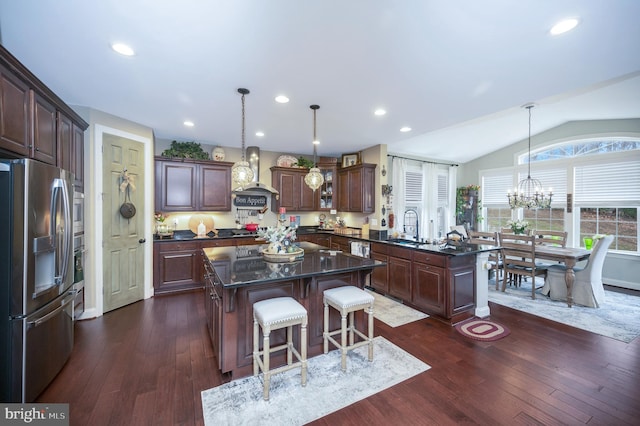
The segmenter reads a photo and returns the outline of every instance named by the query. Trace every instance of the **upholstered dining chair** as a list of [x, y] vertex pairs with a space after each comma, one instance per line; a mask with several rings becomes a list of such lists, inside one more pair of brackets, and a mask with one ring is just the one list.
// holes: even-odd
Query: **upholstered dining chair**
[[[605, 295], [602, 280], [602, 271], [607, 251], [613, 240], [614, 236], [605, 236], [604, 238], [598, 239], [589, 258], [588, 262], [584, 268], [574, 268], [575, 274], [575, 278], [572, 290], [573, 302], [584, 306], [597, 307], [604, 301]], [[552, 265], [548, 267], [545, 283], [542, 289], [542, 294], [549, 295], [552, 300], [566, 300], [567, 296], [567, 291], [565, 277], [566, 267], [563, 265]]]
[[507, 281], [512, 278], [514, 281], [523, 277], [531, 277], [532, 285], [532, 299], [535, 299], [535, 277], [546, 274], [547, 265], [537, 264], [535, 256], [535, 236], [528, 235], [499, 233], [499, 240], [502, 251], [503, 274], [502, 291], [506, 290]]
[[568, 233], [566, 231], [544, 230], [534, 230], [532, 235], [536, 236], [536, 244], [554, 245], [555, 246], [566, 247]]
[[[479, 244], [493, 246], [499, 246], [498, 232], [484, 232], [471, 230], [467, 233], [469, 237], [468, 242], [472, 244]], [[500, 250], [496, 250], [489, 253], [488, 261], [490, 266], [488, 273], [490, 279], [492, 273], [495, 273], [496, 285], [496, 291], [499, 287], [499, 272], [502, 268], [502, 263], [500, 257]]]

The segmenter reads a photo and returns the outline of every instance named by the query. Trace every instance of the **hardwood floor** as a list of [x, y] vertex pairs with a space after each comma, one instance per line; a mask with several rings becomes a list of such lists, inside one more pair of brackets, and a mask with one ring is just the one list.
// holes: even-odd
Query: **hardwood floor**
[[[430, 365], [431, 369], [404, 382], [316, 421], [313, 425], [460, 424], [564, 424], [637, 425], [640, 418], [640, 338], [627, 344], [490, 303], [491, 318], [512, 330], [509, 337], [493, 342], [483, 343], [460, 336], [453, 327], [429, 318], [394, 329], [376, 320], [376, 332]], [[96, 319], [76, 323], [76, 343], [70, 359], [60, 374], [39, 398], [38, 402], [70, 403], [71, 425], [203, 425], [200, 392], [225, 382], [218, 370], [206, 329], [201, 292], [192, 292], [154, 298], [127, 306]]]

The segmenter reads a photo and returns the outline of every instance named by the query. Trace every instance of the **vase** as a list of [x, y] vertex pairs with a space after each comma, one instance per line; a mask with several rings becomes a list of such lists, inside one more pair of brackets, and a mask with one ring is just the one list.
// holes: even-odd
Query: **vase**
[[167, 224], [163, 222], [156, 222], [156, 230], [157, 234], [161, 235], [165, 235], [169, 233], [169, 228]]

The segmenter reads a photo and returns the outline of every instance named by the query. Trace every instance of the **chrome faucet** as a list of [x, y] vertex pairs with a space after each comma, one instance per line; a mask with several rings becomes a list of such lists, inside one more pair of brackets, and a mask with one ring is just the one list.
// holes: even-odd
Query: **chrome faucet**
[[409, 209], [404, 212], [403, 229], [404, 233], [407, 234], [412, 231], [417, 242], [419, 239], [419, 228], [418, 215], [416, 209]]

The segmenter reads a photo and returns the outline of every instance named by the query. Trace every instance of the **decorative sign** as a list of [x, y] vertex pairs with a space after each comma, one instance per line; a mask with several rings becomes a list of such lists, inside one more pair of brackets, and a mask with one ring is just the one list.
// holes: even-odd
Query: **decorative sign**
[[236, 194], [234, 201], [234, 205], [237, 207], [251, 207], [258, 208], [267, 206], [267, 197], [264, 195], [239, 194]]

